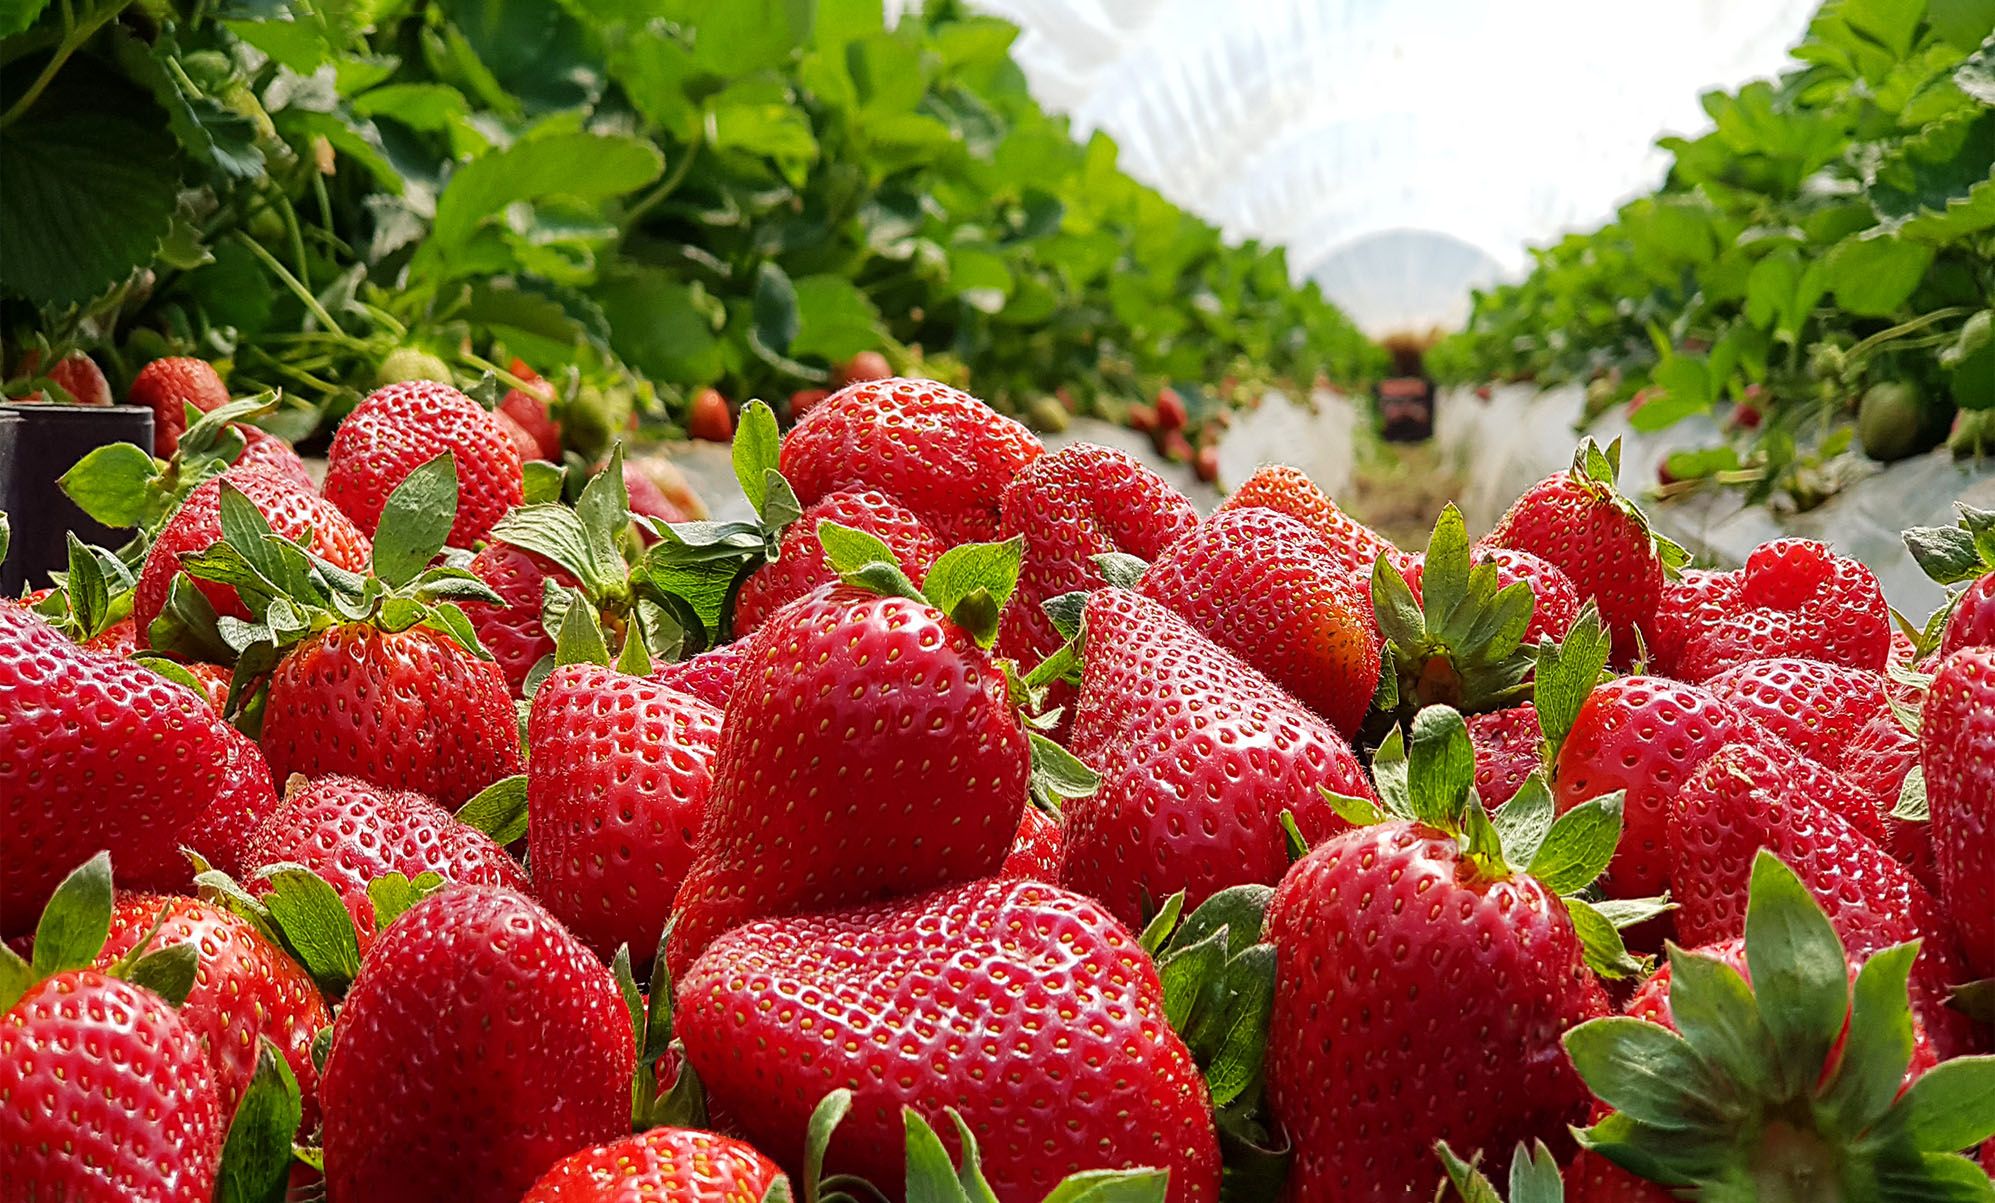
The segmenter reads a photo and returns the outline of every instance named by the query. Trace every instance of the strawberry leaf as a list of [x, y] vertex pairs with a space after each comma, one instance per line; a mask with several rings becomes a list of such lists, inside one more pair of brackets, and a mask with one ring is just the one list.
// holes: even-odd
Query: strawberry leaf
[[[1840, 1063], [1817, 1108], [1825, 1127], [1853, 1139], [1869, 1131], [1893, 1106], [1914, 1053], [1914, 1028], [1908, 991], [1909, 975], [1920, 945], [1916, 942], [1898, 944], [1870, 956], [1860, 969], [1851, 990], [1851, 1012]], [[1672, 1011], [1676, 1008], [1674, 987], [1671, 998]]]
[[1147, 562], [1136, 556], [1120, 552], [1096, 554], [1091, 559], [1096, 565], [1103, 579], [1110, 587], [1131, 590], [1136, 589], [1149, 566]]
[[1551, 891], [1562, 896], [1573, 894], [1592, 884], [1603, 872], [1616, 851], [1622, 828], [1625, 791], [1616, 791], [1575, 806], [1554, 820], [1542, 843], [1524, 869]]
[[823, 519], [817, 527], [817, 533], [828, 563], [846, 583], [868, 589], [883, 596], [898, 596], [924, 602], [928, 600], [908, 578], [890, 548], [875, 535]]
[[1420, 711], [1413, 722], [1408, 751], [1408, 800], [1413, 818], [1443, 831], [1460, 831], [1465, 803], [1474, 783], [1474, 751], [1461, 714], [1447, 706], [1430, 706]]
[[1995, 1135], [1995, 1056], [1961, 1056], [1932, 1067], [1908, 1088], [1900, 1105], [1903, 1127], [1916, 1149], [1938, 1153], [1974, 1147]]
[[[1435, 1151], [1443, 1165], [1446, 1176], [1462, 1203], [1505, 1203], [1494, 1186], [1475, 1164], [1463, 1161], [1455, 1154], [1446, 1141], [1436, 1142]], [[1523, 1156], [1523, 1145], [1518, 1146], [1518, 1156]]]
[[359, 970], [359, 949], [351, 916], [333, 887], [308, 869], [297, 865], [279, 865], [265, 870], [262, 876], [270, 882], [270, 890], [262, 900], [285, 945], [330, 998], [341, 997]]
[[527, 835], [529, 820], [527, 775], [516, 774], [494, 782], [469, 799], [456, 813], [455, 817], [460, 821], [483, 832], [502, 845], [511, 844]]
[[445, 547], [458, 509], [458, 477], [453, 453], [445, 452], [420, 465], [398, 484], [385, 503], [373, 542], [372, 569], [390, 588], [398, 589], [414, 580]]
[[1908, 771], [1901, 785], [1900, 795], [1891, 813], [1893, 818], [1910, 822], [1930, 822], [1930, 809], [1922, 765], [1914, 764]]
[[804, 1198], [807, 1203], [819, 1203], [823, 1164], [832, 1135], [852, 1107], [853, 1095], [851, 1089], [841, 1088], [825, 1095], [814, 1109], [807, 1126], [804, 1154]]
[[1181, 890], [1169, 895], [1155, 913], [1148, 920], [1138, 938], [1139, 946], [1154, 959], [1161, 954], [1182, 915], [1186, 897], [1185, 892]]
[[1691, 1048], [1715, 1067], [1740, 1081], [1765, 1080], [1775, 1061], [1771, 1038], [1748, 983], [1736, 970], [1718, 958], [1681, 949], [1672, 943], [1666, 946], [1670, 977], [1668, 1000], [1674, 1024]]
[[1184, 1032], [1194, 1006], [1227, 961], [1227, 928], [1221, 927], [1194, 943], [1173, 949], [1158, 961], [1158, 973], [1163, 990], [1166, 1019], [1176, 1031]]
[[0, 944], [0, 1014], [10, 1009], [35, 983], [38, 978], [30, 964], [10, 948]]
[[968, 544], [955, 547], [938, 558], [924, 579], [922, 591], [928, 601], [971, 635], [981, 647], [989, 648], [997, 637], [999, 614], [1015, 590], [1023, 560], [1023, 536], [1016, 536], [1003, 542]]
[[1631, 1017], [1616, 1016], [1584, 1022], [1566, 1033], [1564, 1043], [1576, 1070], [1596, 1097], [1637, 1123], [1676, 1130], [1725, 1125], [1743, 1118], [1738, 1097], [1682, 1036], [1660, 1025]]
[[1042, 1203], [1162, 1203], [1167, 1197], [1168, 1171], [1153, 1169], [1083, 1171], [1065, 1178], [1045, 1197]]
[[1583, 957], [1588, 967], [1601, 977], [1617, 980], [1644, 976], [1648, 968], [1644, 961], [1630, 955], [1616, 925], [1598, 909], [1576, 897], [1563, 899], [1576, 935], [1581, 944]]
[[1542, 641], [1537, 649], [1534, 688], [1534, 703], [1546, 746], [1545, 763], [1553, 764], [1584, 703], [1599, 681], [1611, 653], [1611, 637], [1600, 620], [1596, 604], [1590, 598], [1561, 642]]
[[300, 1089], [282, 1055], [268, 1038], [260, 1038], [254, 1074], [230, 1124], [217, 1173], [215, 1203], [280, 1203], [286, 1196], [294, 1138], [303, 1115]]
[[183, 943], [149, 952], [137, 959], [120, 975], [127, 981], [150, 990], [177, 1007], [184, 1003], [196, 979], [199, 966], [199, 948], [193, 943]]
[[[973, 1137], [964, 1148], [965, 1173], [961, 1177], [940, 1138], [913, 1107], [904, 1107], [906, 1162], [905, 1178], [907, 1203], [997, 1203], [976, 1165], [977, 1152]], [[981, 1193], [973, 1193], [972, 1181], [982, 1185]]]
[[100, 852], [70, 873], [57, 887], [44, 908], [37, 925], [31, 963], [37, 979], [90, 965], [102, 948], [109, 933], [113, 906], [112, 868], [108, 852]]
[[220, 636], [218, 616], [212, 605], [187, 574], [175, 574], [169, 584], [167, 600], [148, 628], [146, 641], [156, 650], [172, 652], [190, 659], [216, 663], [228, 663], [236, 658], [237, 652]]
[[115, 529], [142, 526], [152, 512], [157, 484], [166, 465], [132, 443], [111, 443], [94, 448], [58, 479], [58, 486], [84, 513], [102, 525]]
[[616, 594], [627, 577], [627, 567], [617, 547], [617, 541], [630, 522], [628, 489], [624, 473], [624, 449], [620, 442], [613, 447], [604, 468], [588, 481], [577, 498], [574, 513], [581, 529], [586, 559], [576, 575], [598, 598]]
[[1555, 821], [1555, 805], [1542, 771], [1535, 771], [1528, 775], [1515, 794], [1491, 816], [1491, 821], [1500, 839], [1505, 858], [1509, 863], [1530, 866], [1545, 842]]
[[1100, 777], [1094, 770], [1058, 743], [1036, 731], [1027, 730], [1031, 758], [1030, 789], [1032, 800], [1051, 813], [1059, 815], [1066, 800], [1091, 796], [1100, 786]]
[[412, 880], [400, 872], [392, 871], [369, 880], [366, 891], [374, 912], [375, 932], [385, 931], [399, 917], [418, 902], [444, 885], [444, 879], [434, 871], [425, 871]]
[[564, 466], [541, 460], [529, 460], [522, 465], [523, 488], [523, 505], [534, 505], [558, 502], [563, 496], [568, 472]]
[[1828, 1053], [1842, 1031], [1849, 1012], [1849, 988], [1845, 953], [1831, 923], [1795, 873], [1768, 850], [1757, 854], [1751, 870], [1745, 928], [1746, 955], [1755, 994], [1775, 1045], [1779, 1079], [1791, 1096], [1809, 1091], [1819, 1078]]
[[750, 402], [741, 409], [731, 451], [733, 471], [751, 508], [759, 517], [763, 517], [769, 496], [769, 473], [779, 473], [781, 435], [771, 406], [758, 399]]
[[612, 660], [594, 607], [579, 590], [570, 590], [571, 596], [558, 630], [554, 654], [556, 666], [576, 664], [608, 665]]
[[1409, 769], [1402, 728], [1395, 726], [1386, 736], [1374, 754], [1372, 763], [1373, 785], [1379, 799], [1380, 808], [1387, 814], [1398, 819], [1414, 818], [1409, 785]]

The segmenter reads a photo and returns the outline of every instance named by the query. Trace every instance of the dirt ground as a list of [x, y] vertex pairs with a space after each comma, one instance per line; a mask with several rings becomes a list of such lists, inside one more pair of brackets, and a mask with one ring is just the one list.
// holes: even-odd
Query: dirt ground
[[1338, 497], [1340, 506], [1409, 551], [1424, 549], [1436, 515], [1458, 490], [1459, 482], [1444, 466], [1432, 441], [1414, 444], [1369, 442], [1359, 448], [1352, 487], [1347, 497]]

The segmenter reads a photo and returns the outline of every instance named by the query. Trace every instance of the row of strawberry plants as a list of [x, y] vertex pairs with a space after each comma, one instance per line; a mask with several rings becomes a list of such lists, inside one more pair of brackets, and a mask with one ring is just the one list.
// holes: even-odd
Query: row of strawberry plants
[[[72, 382], [51, 368], [74, 349], [94, 355], [120, 388], [145, 361], [172, 352], [223, 361], [236, 395], [279, 387], [292, 399], [272, 427], [298, 440], [387, 378], [508, 376], [513, 355], [557, 381], [571, 446], [598, 456], [635, 411], [684, 423], [703, 387], [733, 398], [812, 396], [857, 355], [883, 353], [893, 367], [970, 384], [1000, 409], [1054, 426], [1078, 409], [1123, 417], [1122, 398], [1151, 395], [1166, 382], [1358, 382], [1376, 372], [1379, 353], [1312, 286], [1294, 287], [1279, 249], [1225, 245], [1217, 231], [1123, 174], [1105, 135], [1080, 143], [1032, 100], [1009, 53], [1014, 27], [939, 3], [888, 28], [879, 0], [565, 0], [560, 4], [124, 4], [11, 5], [0, 25], [10, 87], [1, 110], [0, 327], [8, 340], [11, 395]], [[1222, 407], [1187, 389], [1195, 424]]]
[[1957, 454], [1985, 454], [1995, 437], [1995, 212], [1995, 2], [1862, 4], [1831, 0], [1816, 16], [1782, 76], [1704, 97], [1714, 128], [1700, 137], [1661, 140], [1672, 161], [1662, 187], [1625, 205], [1612, 223], [1544, 247], [1527, 279], [1479, 294], [1468, 327], [1436, 348], [1429, 362], [1445, 378], [1474, 384], [1494, 379], [1585, 384], [1590, 416], [1624, 407], [1637, 430], [1662, 430], [1696, 414], [1720, 418], [1721, 440], [1673, 456], [1665, 474], [1679, 489], [1720, 482], [1808, 508], [1834, 492], [1852, 455], [1895, 461], [1951, 439]]

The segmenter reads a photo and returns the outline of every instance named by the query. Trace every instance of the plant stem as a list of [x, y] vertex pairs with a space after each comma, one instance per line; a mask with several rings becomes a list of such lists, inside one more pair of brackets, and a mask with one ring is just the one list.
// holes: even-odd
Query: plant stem
[[123, 7], [120, 2], [88, 17], [80, 27], [71, 23], [65, 5], [65, 18], [70, 27], [52, 57], [29, 87], [4, 113], [0, 113], [0, 129], [4, 129], [12, 124], [27, 111], [48, 87], [67, 60], [104, 26], [116, 17]]
[[344, 338], [348, 337], [345, 332], [324, 308], [317, 298], [278, 260], [246, 234], [239, 230], [232, 232], [231, 237], [245, 247], [278, 276], [317, 320], [331, 332]]
[[644, 214], [669, 197], [683, 183], [699, 153], [701, 143], [695, 142], [688, 146], [686, 152], [675, 167], [658, 186], [637, 201], [625, 214], [622, 225], [626, 231], [633, 227]]

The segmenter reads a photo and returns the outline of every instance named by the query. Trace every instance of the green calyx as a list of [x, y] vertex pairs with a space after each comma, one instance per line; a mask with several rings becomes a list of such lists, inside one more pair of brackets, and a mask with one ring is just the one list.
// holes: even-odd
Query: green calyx
[[1691, 559], [1688, 551], [1679, 544], [1656, 531], [1644, 512], [1618, 488], [1618, 481], [1622, 458], [1621, 440], [1617, 437], [1603, 450], [1593, 438], [1587, 436], [1576, 449], [1569, 477], [1596, 499], [1610, 502], [1623, 514], [1633, 521], [1647, 539], [1667, 575], [1674, 579]]
[[241, 456], [247, 441], [235, 424], [273, 412], [279, 401], [278, 393], [266, 392], [253, 397], [232, 401], [205, 415], [188, 407], [189, 424], [171, 460], [159, 460], [147, 449], [128, 443], [105, 444], [92, 450], [58, 480], [60, 488], [89, 516], [111, 529], [136, 527], [147, 540], [158, 532], [188, 493], [204, 481], [229, 469]]
[[[633, 972], [633, 961], [628, 946], [620, 946], [611, 964], [612, 974], [629, 1013], [637, 1059], [632, 1085], [633, 1130], [642, 1131], [658, 1126], [705, 1127], [708, 1122], [703, 1086], [673, 1032], [674, 991], [664, 951], [673, 925], [668, 921], [657, 942], [646, 990], [641, 993]], [[657, 1069], [670, 1052], [676, 1052], [677, 1078], [661, 1093]]]
[[[1563, 1181], [1558, 1164], [1545, 1144], [1539, 1141], [1527, 1148], [1521, 1141], [1515, 1148], [1510, 1165], [1508, 1203], [1564, 1203]], [[1466, 1162], [1456, 1155], [1445, 1140], [1434, 1146], [1450, 1185], [1462, 1203], [1506, 1203], [1504, 1198], [1472, 1160]]]
[[817, 533], [829, 564], [844, 582], [887, 596], [902, 596], [934, 607], [969, 634], [980, 647], [988, 649], [996, 642], [1001, 611], [1015, 590], [1022, 565], [1023, 540], [1020, 535], [998, 543], [963, 544], [948, 551], [935, 562], [919, 588], [908, 577], [890, 548], [874, 535], [827, 520], [818, 524]]
[[1601, 622], [1595, 603], [1589, 598], [1564, 639], [1556, 644], [1545, 638], [1536, 650], [1536, 663], [1533, 678], [1533, 701], [1542, 735], [1542, 760], [1546, 775], [1552, 775], [1560, 751], [1589, 695], [1605, 678], [1606, 666], [1611, 653], [1612, 637]]
[[67, 532], [67, 571], [54, 576], [55, 589], [31, 609], [75, 642], [82, 643], [98, 635], [131, 613], [136, 576], [116, 552], [82, 543], [73, 532]]
[[1476, 792], [1474, 749], [1461, 714], [1447, 706], [1429, 706], [1416, 714], [1407, 737], [1396, 727], [1376, 751], [1372, 767], [1378, 801], [1322, 791], [1339, 816], [1358, 827], [1394, 820], [1415, 822], [1453, 839], [1483, 881], [1496, 881], [1524, 873], [1564, 900], [1590, 966], [1604, 977], [1624, 977], [1642, 972], [1642, 964], [1627, 954], [1618, 930], [1658, 915], [1669, 906], [1663, 899], [1593, 903], [1581, 897], [1612, 860], [1621, 834], [1623, 795], [1619, 790], [1557, 813], [1545, 773], [1534, 770], [1512, 798], [1491, 815]]
[[1907, 982], [1919, 945], [1900, 944], [1869, 957], [1852, 982], [1841, 940], [1801, 880], [1770, 852], [1760, 851], [1751, 870], [1744, 950], [1752, 981], [1716, 959], [1670, 947], [1670, 1008], [1678, 1031], [1624, 1016], [1590, 1021], [1569, 1031], [1564, 1044], [1588, 1088], [1615, 1112], [1576, 1135], [1583, 1146], [1638, 1176], [1710, 1199], [1754, 1199], [1773, 1203], [1995, 1199], [1995, 1186], [1960, 1152], [1995, 1135], [1995, 1057], [1959, 1057], [1902, 1086], [1915, 1047]]
[[1520, 581], [1499, 589], [1496, 566], [1490, 563], [1475, 564], [1461, 511], [1451, 504], [1443, 509], [1429, 542], [1422, 573], [1422, 600], [1416, 601], [1403, 574], [1383, 555], [1374, 566], [1371, 585], [1376, 620], [1386, 641], [1376, 708], [1399, 719], [1409, 718], [1422, 706], [1441, 704], [1472, 712], [1507, 706], [1527, 697], [1534, 656], [1522, 643], [1536, 605], [1530, 586]]

